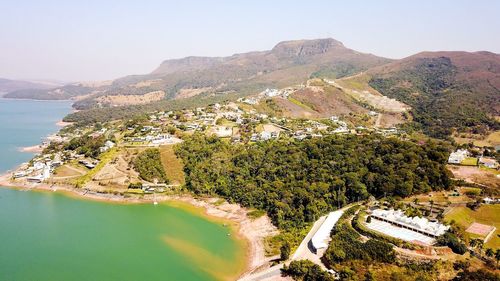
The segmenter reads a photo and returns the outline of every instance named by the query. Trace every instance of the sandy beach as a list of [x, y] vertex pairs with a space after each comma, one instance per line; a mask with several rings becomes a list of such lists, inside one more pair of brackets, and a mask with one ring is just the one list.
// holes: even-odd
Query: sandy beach
[[246, 242], [246, 247], [247, 263], [246, 270], [239, 277], [245, 276], [257, 269], [266, 268], [269, 264], [270, 258], [265, 256], [264, 238], [278, 233], [278, 231], [267, 216], [263, 216], [255, 219], [251, 219], [247, 216], [248, 210], [237, 204], [230, 204], [226, 202], [219, 204], [219, 198], [194, 198], [191, 194], [167, 195], [145, 196], [141, 198], [137, 197], [128, 197], [118, 194], [102, 193], [61, 185], [52, 185], [44, 183], [37, 184], [16, 182], [12, 181], [10, 172], [0, 176], [0, 186], [15, 189], [29, 190], [45, 192], [59, 192], [71, 197], [121, 204], [137, 204], [152, 203], [154, 200], [158, 202], [167, 202], [173, 204], [188, 204], [195, 207], [210, 219], [223, 220], [233, 223], [235, 234]]
[[63, 127], [68, 126], [74, 124], [71, 122], [65, 122], [62, 120], [59, 121], [55, 124], [60, 127]]
[[18, 149], [20, 152], [29, 153], [41, 153], [43, 151], [43, 147], [40, 145], [33, 145], [35, 146], [21, 147]]

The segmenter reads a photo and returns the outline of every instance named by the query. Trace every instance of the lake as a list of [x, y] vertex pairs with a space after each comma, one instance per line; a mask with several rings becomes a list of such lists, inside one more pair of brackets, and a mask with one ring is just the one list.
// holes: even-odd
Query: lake
[[[146, 204], [114, 204], [73, 198], [57, 192], [26, 191], [0, 188], [0, 280], [188, 280], [221, 280], [234, 278], [244, 270], [245, 254], [242, 242], [228, 235], [231, 231], [220, 222], [202, 215], [200, 210], [180, 204], [162, 203], [158, 205]], [[31, 158], [30, 154], [18, 152], [18, 147], [36, 145], [45, 135], [58, 131], [55, 123], [71, 110], [69, 102], [43, 102], [0, 99], [0, 172], [10, 169]]]

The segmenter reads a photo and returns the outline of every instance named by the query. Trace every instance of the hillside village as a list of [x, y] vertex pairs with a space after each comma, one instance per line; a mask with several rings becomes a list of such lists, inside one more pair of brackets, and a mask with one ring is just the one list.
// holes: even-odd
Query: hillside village
[[[352, 115], [331, 116], [315, 119], [283, 117], [268, 111], [263, 112], [261, 105], [267, 105], [275, 99], [289, 99], [291, 94], [308, 86], [281, 89], [268, 89], [257, 95], [239, 99], [234, 102], [215, 103], [209, 106], [175, 111], [162, 111], [125, 121], [117, 121], [82, 127], [72, 125], [51, 136], [42, 145], [44, 151], [11, 175], [16, 183], [29, 185], [48, 184], [54, 188], [65, 185], [80, 188], [86, 193], [107, 194], [117, 194], [128, 197], [173, 194], [183, 189], [184, 177], [181, 160], [176, 157], [173, 146], [182, 143], [186, 136], [197, 134], [216, 137], [232, 145], [248, 145], [256, 143], [288, 140], [299, 141], [333, 135], [369, 135], [374, 134], [389, 138], [408, 139], [412, 137], [403, 129], [394, 127], [382, 128], [376, 121], [357, 123], [360, 118]], [[442, 238], [450, 228], [450, 222], [455, 228], [454, 212], [460, 208], [487, 209], [500, 202], [498, 194], [488, 189], [484, 192], [477, 188], [477, 183], [470, 183], [451, 192], [435, 192], [397, 202], [384, 198], [377, 200], [372, 199], [356, 207], [355, 213], [348, 212], [349, 216], [344, 215], [345, 208], [318, 219], [308, 234], [297, 247], [294, 256], [287, 262], [304, 259], [311, 260], [334, 277], [339, 278], [343, 273], [321, 258], [328, 250], [332, 239], [329, 234], [336, 225], [349, 221], [365, 241], [373, 237], [387, 241], [395, 245], [395, 250], [400, 258], [412, 260], [433, 260], [462, 254], [468, 249], [477, 259], [491, 262], [493, 258], [472, 244], [466, 249]], [[492, 171], [498, 180], [498, 163], [489, 149], [462, 145], [455, 151], [451, 151], [448, 160], [451, 170], [455, 167], [465, 166]], [[496, 248], [499, 242], [496, 235], [498, 222], [494, 221], [492, 225], [476, 222], [464, 225], [464, 240]], [[165, 175], [157, 174], [152, 177], [142, 174], [136, 159], [151, 149], [158, 152], [160, 163], [152, 164], [173, 167]], [[278, 275], [283, 267], [282, 263], [262, 271], [256, 270], [241, 280], [257, 280], [261, 274]], [[361, 113], [364, 120], [373, 120], [383, 113], [375, 109]], [[311, 249], [303, 245], [309, 241], [313, 244]]]

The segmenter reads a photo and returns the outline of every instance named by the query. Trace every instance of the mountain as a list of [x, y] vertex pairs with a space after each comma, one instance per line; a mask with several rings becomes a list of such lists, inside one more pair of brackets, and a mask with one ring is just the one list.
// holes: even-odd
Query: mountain
[[[81, 89], [80, 93], [76, 93], [75, 89], [70, 90], [62, 88], [48, 91], [44, 94], [52, 99], [61, 96], [70, 97], [88, 95], [75, 103], [75, 107], [79, 109], [114, 106], [118, 105], [133, 104], [137, 101], [157, 102], [164, 99], [168, 100], [185, 98], [203, 94], [220, 94], [237, 93], [243, 95], [257, 93], [269, 87], [278, 88], [305, 82], [308, 78], [318, 76], [336, 78], [350, 75], [392, 61], [374, 55], [361, 53], [347, 48], [339, 41], [332, 39], [318, 39], [316, 40], [302, 40], [281, 42], [270, 50], [266, 51], [243, 53], [225, 57], [189, 57], [164, 61], [154, 70], [150, 74], [128, 76], [114, 80], [110, 85], [96, 89], [91, 88]], [[25, 93], [12, 93], [8, 96], [15, 97]], [[34, 96], [42, 97], [44, 93], [35, 93]], [[54, 95], [54, 90], [58, 90], [58, 95]], [[148, 93], [147, 99], [141, 98]]]
[[424, 52], [381, 66], [370, 69], [367, 73], [371, 78], [368, 84], [384, 95], [401, 101], [411, 106], [414, 119], [419, 128], [423, 129], [425, 133], [437, 137], [446, 137], [455, 132], [466, 132], [483, 134], [488, 131], [500, 129], [500, 125], [497, 120], [500, 115], [500, 54], [484, 52]]
[[46, 89], [56, 87], [57, 85], [47, 83], [43, 82], [44, 83], [16, 80], [12, 80], [8, 79], [0, 78], [0, 93], [5, 93], [18, 90], [27, 89]]

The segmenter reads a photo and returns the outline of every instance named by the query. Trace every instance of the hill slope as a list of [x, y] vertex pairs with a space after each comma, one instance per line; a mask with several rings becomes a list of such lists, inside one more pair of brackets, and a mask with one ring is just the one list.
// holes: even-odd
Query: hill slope
[[500, 129], [500, 125], [494, 118], [500, 115], [500, 55], [487, 52], [470, 53], [466, 52], [423, 52], [389, 64], [371, 69], [367, 72], [371, 78], [368, 84], [386, 96], [397, 99], [411, 106], [414, 119], [420, 128], [429, 135], [442, 138], [450, 135], [454, 130], [478, 133], [484, 133], [489, 130], [495, 130]]
[[[129, 95], [137, 96], [159, 91], [164, 92], [165, 100], [178, 98], [180, 91], [191, 91], [198, 94], [220, 93], [224, 94], [236, 92], [243, 95], [257, 93], [269, 87], [279, 88], [303, 82], [312, 76], [316, 76], [336, 78], [350, 75], [377, 66], [390, 62], [390, 60], [372, 55], [358, 52], [347, 48], [340, 42], [333, 39], [317, 39], [280, 42], [270, 51], [253, 52], [238, 54], [227, 57], [190, 57], [165, 61], [156, 69], [149, 74], [129, 76], [114, 80], [112, 84], [94, 91], [90, 89], [81, 89], [80, 93], [75, 94], [75, 89], [68, 90], [63, 88], [58, 89], [61, 96], [71, 97], [90, 94], [89, 96], [75, 103], [75, 107], [79, 109], [86, 109], [96, 107], [115, 106], [110, 98], [101, 98], [106, 96]], [[56, 98], [53, 89], [45, 94], [51, 98]], [[10, 93], [11, 97], [28, 94], [24, 93]], [[44, 94], [36, 93], [38, 97]]]
[[12, 80], [8, 79], [0, 78], [0, 93], [4, 93], [25, 89], [46, 89], [56, 87], [53, 85], [49, 85], [49, 84], [17, 80]]

